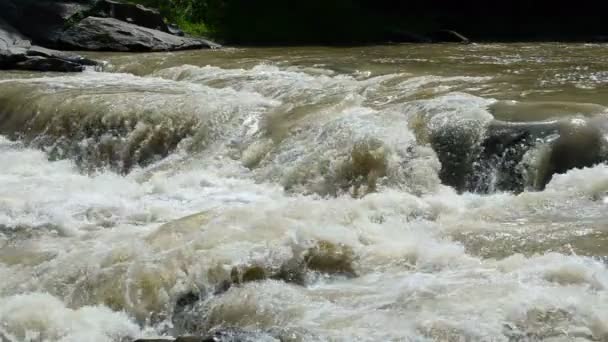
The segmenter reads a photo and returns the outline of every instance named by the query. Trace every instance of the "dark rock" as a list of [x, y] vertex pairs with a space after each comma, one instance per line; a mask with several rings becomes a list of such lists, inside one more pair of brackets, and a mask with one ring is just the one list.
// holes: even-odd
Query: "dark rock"
[[450, 123], [445, 127], [432, 131], [429, 138], [431, 146], [437, 155], [442, 165], [439, 175], [442, 183], [449, 185], [460, 191], [470, 190], [470, 186], [468, 178], [473, 172], [473, 164], [475, 160], [480, 152], [480, 143], [483, 138], [483, 131], [480, 123], [476, 122], [467, 122], [467, 124]]
[[0, 0], [0, 17], [30, 38], [34, 43], [54, 48], [65, 49], [115, 51], [162, 51], [207, 48], [216, 48], [220, 46], [204, 39], [185, 38], [183, 32], [176, 27], [169, 28], [158, 11], [138, 5], [112, 0]]
[[178, 338], [175, 342], [254, 342], [262, 340], [268, 341], [271, 337], [265, 333], [250, 331], [238, 328], [219, 328], [221, 329], [212, 330], [204, 337], [196, 339], [196, 338], [189, 339], [181, 338], [183, 339]]
[[185, 34], [177, 25], [173, 24], [168, 24], [167, 26], [170, 33], [174, 35], [183, 37]]
[[283, 264], [276, 273], [271, 276], [271, 279], [278, 280], [302, 286], [306, 285], [306, 277], [307, 267], [303, 259], [296, 258], [292, 258]]
[[54, 47], [54, 43], [57, 37], [60, 33], [70, 22], [71, 18], [92, 9], [93, 0], [79, 1], [27, 0], [0, 0], [6, 4], [5, 7], [11, 7], [10, 12], [6, 12], [0, 13], [0, 17], [4, 18], [11, 25], [30, 38], [37, 44]]
[[238, 328], [218, 328], [220, 329], [215, 329], [202, 336], [182, 336], [175, 338], [165, 338], [139, 339], [133, 342], [254, 342], [262, 340], [267, 341], [273, 339], [271, 336], [266, 333], [245, 330]]
[[139, 26], [161, 31], [167, 33], [171, 33], [161, 14], [156, 10], [139, 5], [110, 0], [100, 0], [95, 5], [87, 14], [90, 16], [112, 18], [133, 24]]
[[[441, 178], [443, 183], [454, 187], [459, 191], [468, 191], [482, 193], [491, 193], [497, 191], [509, 191], [517, 193], [527, 190], [543, 190], [555, 174], [561, 174], [575, 168], [589, 167], [608, 161], [608, 146], [603, 137], [608, 128], [605, 118], [598, 117], [590, 119], [516, 123], [496, 121], [491, 122], [481, 137], [476, 130], [454, 129], [436, 132], [431, 137], [432, 144], [442, 164]], [[525, 157], [530, 153], [536, 153], [533, 166]]]
[[192, 291], [184, 294], [179, 297], [176, 302], [171, 320], [177, 333], [195, 331], [198, 323], [196, 311], [198, 306], [205, 297], [205, 293], [201, 291]]
[[468, 44], [471, 42], [470, 39], [459, 33], [455, 31], [451, 30], [440, 30], [430, 34], [431, 39], [433, 42], [440, 43], [446, 42], [459, 43]]
[[16, 63], [14, 67], [15, 69], [19, 69], [37, 71], [47, 71], [70, 72], [79, 72], [83, 71], [85, 67], [82, 65], [71, 62], [63, 59], [42, 57], [36, 56], [32, 56], [21, 62]]
[[267, 276], [266, 271], [263, 267], [259, 266], [254, 266], [245, 270], [242, 275], [242, 282], [252, 282], [259, 281], [267, 279]]
[[189, 292], [185, 294], [181, 296], [180, 296], [176, 302], [176, 306], [178, 310], [182, 310], [182, 308], [189, 306], [195, 303], [201, 299], [201, 294], [199, 293], [193, 292]]
[[336, 275], [345, 275], [351, 277], [357, 276], [354, 267], [355, 255], [352, 249], [346, 245], [336, 244], [326, 241], [320, 241], [316, 246], [309, 249], [304, 258], [306, 266], [310, 270], [322, 273]]
[[175, 36], [167, 33], [138, 26], [111, 18], [88, 17], [63, 32], [58, 38], [58, 43], [65, 48], [86, 50], [103, 51], [164, 51], [209, 48], [213, 48], [218, 47], [218, 45], [202, 39], [187, 38]]
[[0, 69], [14, 69], [42, 71], [78, 72], [84, 70], [85, 66], [90, 65], [95, 65], [95, 62], [78, 56], [65, 53], [36, 46], [32, 46], [29, 40], [8, 24], [0, 20]]

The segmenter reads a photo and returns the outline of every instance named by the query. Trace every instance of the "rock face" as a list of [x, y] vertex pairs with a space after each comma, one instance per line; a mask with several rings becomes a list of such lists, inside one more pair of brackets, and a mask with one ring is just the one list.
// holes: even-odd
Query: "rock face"
[[153, 9], [147, 8], [141, 5], [136, 5], [110, 0], [102, 0], [97, 2], [90, 12], [89, 14], [93, 16], [100, 17], [112, 18], [140, 26], [168, 33], [171, 33], [167, 25], [158, 11]]
[[53, 43], [57, 35], [65, 26], [71, 18], [79, 13], [88, 11], [92, 8], [91, 1], [79, 1], [75, 0], [69, 1], [37, 0], [0, 0], [0, 17], [37, 44], [43, 45], [47, 47], [54, 47]]
[[126, 51], [139, 52], [213, 48], [220, 46], [203, 39], [187, 38], [178, 28], [167, 25], [159, 12], [142, 6], [114, 0], [0, 0], [0, 18], [37, 44], [56, 49], [90, 50], [99, 51]]
[[0, 69], [16, 69], [42, 71], [76, 72], [84, 70], [85, 66], [90, 65], [95, 65], [96, 63], [76, 55], [73, 55], [32, 45], [30, 41], [28, 40], [9, 25], [0, 20]]
[[162, 51], [196, 49], [217, 47], [217, 45], [205, 40], [175, 36], [168, 33], [139, 26], [112, 18], [87, 17], [81, 21], [61, 33], [57, 39], [57, 43], [64, 48], [84, 50], [105, 51], [135, 51], [139, 52], [154, 51]]

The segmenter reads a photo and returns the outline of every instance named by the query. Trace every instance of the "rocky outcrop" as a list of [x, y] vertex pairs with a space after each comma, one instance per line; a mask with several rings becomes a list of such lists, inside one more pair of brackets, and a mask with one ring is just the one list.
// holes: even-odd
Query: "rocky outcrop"
[[161, 31], [167, 33], [171, 33], [168, 26], [164, 21], [162, 16], [157, 10], [148, 8], [141, 5], [132, 4], [111, 0], [102, 0], [97, 2], [93, 8], [87, 13], [91, 16], [112, 18], [126, 22], [143, 27]]
[[4, 20], [15, 28], [21, 33], [29, 38], [36, 44], [42, 45], [46, 47], [55, 47], [53, 43], [57, 35], [66, 25], [72, 17], [80, 13], [90, 10], [92, 1], [79, 1], [75, 0], [69, 1], [37, 0], [0, 0], [0, 18]]
[[28, 40], [8, 24], [0, 20], [0, 69], [14, 69], [44, 71], [77, 72], [84, 70], [85, 66], [94, 65], [97, 63], [79, 56], [35, 46]]
[[138, 52], [179, 50], [196, 49], [218, 47], [214, 43], [201, 39], [182, 37], [159, 31], [135, 25], [112, 18], [87, 17], [81, 21], [61, 33], [57, 38], [57, 43], [64, 48], [82, 50], [107, 51], [134, 51]]
[[114, 0], [0, 0], [0, 17], [34, 42], [49, 48], [81, 50], [141, 52], [212, 48], [216, 48], [220, 46], [207, 40], [185, 37], [179, 28], [167, 25], [159, 12], [142, 6]]

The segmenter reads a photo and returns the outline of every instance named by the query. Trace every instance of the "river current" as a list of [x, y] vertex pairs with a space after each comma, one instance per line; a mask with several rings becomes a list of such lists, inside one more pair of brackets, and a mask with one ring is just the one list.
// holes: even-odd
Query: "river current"
[[129, 341], [143, 337], [178, 336], [223, 331], [227, 341], [293, 341], [608, 341], [608, 145], [608, 44], [523, 44], [453, 45], [448, 44], [325, 48], [228, 48], [223, 50], [149, 54], [90, 54], [104, 66], [78, 74], [0, 72], [0, 341]]

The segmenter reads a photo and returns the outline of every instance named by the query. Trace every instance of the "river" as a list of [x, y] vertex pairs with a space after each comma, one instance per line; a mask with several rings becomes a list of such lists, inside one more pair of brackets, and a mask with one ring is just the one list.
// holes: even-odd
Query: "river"
[[221, 50], [149, 54], [92, 53], [87, 56], [105, 61], [102, 68], [77, 74], [0, 72], [0, 341], [129, 341], [142, 337], [191, 335], [217, 331], [251, 341], [608, 341], [608, 127], [608, 44], [565, 44], [405, 45], [347, 48], [229, 48]]

